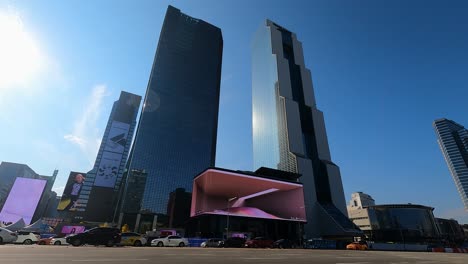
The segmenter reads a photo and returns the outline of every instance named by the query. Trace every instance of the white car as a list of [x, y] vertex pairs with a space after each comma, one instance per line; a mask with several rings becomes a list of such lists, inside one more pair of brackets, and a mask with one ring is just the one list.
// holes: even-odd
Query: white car
[[12, 243], [17, 240], [17, 234], [9, 230], [4, 228], [0, 228], [0, 244], [7, 243]]
[[37, 243], [40, 239], [40, 235], [38, 233], [27, 231], [18, 231], [17, 234], [17, 238], [15, 242], [14, 240], [14, 243], [19, 244], [24, 244], [28, 245]]
[[66, 241], [66, 237], [57, 237], [52, 239], [51, 238], [50, 245], [69, 245]]
[[151, 246], [155, 246], [159, 247], [168, 246], [181, 247], [188, 246], [189, 244], [188, 239], [180, 237], [180, 236], [171, 235], [171, 236], [164, 237], [162, 238], [158, 238], [151, 241]]

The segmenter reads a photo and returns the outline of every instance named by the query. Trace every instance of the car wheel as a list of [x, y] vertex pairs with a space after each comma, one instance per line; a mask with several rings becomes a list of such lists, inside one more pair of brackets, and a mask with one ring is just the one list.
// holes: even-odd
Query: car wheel
[[0, 245], [3, 244], [3, 239], [4, 238], [0, 237]]
[[75, 239], [77, 240], [73, 240], [71, 243], [72, 245], [76, 247], [81, 245], [81, 240], [79, 239]]
[[54, 241], [54, 245], [61, 245], [61, 242], [60, 241], [56, 241], [55, 243]]
[[164, 247], [163, 242], [158, 242], [157, 245], [157, 247], [163, 247], [163, 245]]
[[134, 243], [134, 246], [137, 247], [141, 247], [142, 245], [141, 241], [140, 240], [136, 240]]
[[114, 244], [114, 240], [110, 240], [106, 243], [106, 247], [113, 247], [115, 243]]
[[23, 241], [23, 244], [27, 245], [31, 245], [32, 244], [32, 240], [31, 239], [27, 239]]
[[185, 244], [182, 242], [180, 242], [178, 246], [181, 247], [185, 247]]

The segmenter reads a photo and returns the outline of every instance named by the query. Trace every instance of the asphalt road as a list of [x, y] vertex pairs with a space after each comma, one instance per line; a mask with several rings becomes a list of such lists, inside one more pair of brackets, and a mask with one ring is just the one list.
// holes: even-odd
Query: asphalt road
[[65, 263], [69, 264], [92, 263], [129, 263], [140, 264], [153, 263], [176, 264], [202, 263], [207, 264], [215, 263], [220, 264], [249, 263], [264, 264], [279, 263], [283, 264], [296, 263], [322, 263], [345, 264], [391, 263], [395, 264], [416, 263], [453, 263], [468, 264], [468, 254], [454, 253], [396, 252], [362, 251], [294, 249], [287, 250], [275, 249], [239, 249], [195, 248], [151, 248], [147, 247], [137, 248], [125, 247], [113, 248], [86, 246], [82, 247], [60, 246], [43, 246], [33, 245], [29, 246], [17, 245], [0, 245], [0, 263], [39, 264], [46, 264]]

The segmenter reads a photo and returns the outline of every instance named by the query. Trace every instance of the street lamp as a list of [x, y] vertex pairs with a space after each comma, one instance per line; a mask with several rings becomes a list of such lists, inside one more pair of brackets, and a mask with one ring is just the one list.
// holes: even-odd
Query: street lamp
[[227, 220], [226, 235], [226, 239], [230, 238], [229, 237], [229, 216], [230, 202], [238, 198], [239, 197], [233, 197], [228, 199], [227, 200]]

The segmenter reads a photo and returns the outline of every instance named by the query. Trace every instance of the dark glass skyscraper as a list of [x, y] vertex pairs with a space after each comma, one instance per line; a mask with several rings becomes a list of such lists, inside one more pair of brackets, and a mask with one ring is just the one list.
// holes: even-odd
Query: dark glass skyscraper
[[468, 130], [461, 125], [451, 120], [443, 118], [434, 121], [433, 125], [437, 135], [438, 142], [452, 176], [465, 208], [468, 212]]
[[297, 39], [295, 34], [271, 21], [267, 20], [256, 33], [253, 44], [252, 65], [253, 139], [254, 169], [261, 167], [267, 167], [301, 174], [300, 180], [303, 184], [307, 223], [305, 227], [305, 233], [307, 237], [332, 237], [357, 235], [361, 232], [347, 217], [345, 201], [339, 167], [332, 162], [325, 127], [323, 113], [317, 109], [310, 72], [305, 66], [302, 45]]
[[[153, 220], [144, 218], [152, 214], [157, 215], [157, 227], [169, 227], [168, 204], [172, 193], [181, 190], [191, 191], [193, 177], [208, 167], [215, 165], [218, 116], [223, 41], [220, 29], [202, 20], [194, 18], [182, 13], [176, 8], [169, 5], [164, 21], [149, 81], [134, 145], [128, 167], [128, 182], [134, 183], [127, 186], [123, 199], [121, 218], [119, 222], [131, 226], [136, 223], [135, 229], [147, 229]], [[143, 195], [132, 195], [133, 191], [128, 189], [137, 182], [144, 185]], [[132, 181], [134, 176], [139, 177], [139, 181]], [[171, 223], [178, 223], [178, 219], [173, 219]]]

